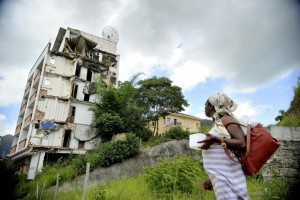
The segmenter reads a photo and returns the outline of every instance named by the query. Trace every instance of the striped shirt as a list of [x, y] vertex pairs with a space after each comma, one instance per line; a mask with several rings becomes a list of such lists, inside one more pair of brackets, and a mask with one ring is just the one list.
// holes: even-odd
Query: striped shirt
[[[224, 151], [220, 144], [212, 144], [208, 150], [202, 150], [203, 161], [203, 165], [213, 185], [214, 190], [217, 200], [239, 200], [241, 199], [246, 200], [250, 200], [250, 197], [248, 196], [246, 180], [245, 176], [241, 167], [240, 163], [236, 162], [230, 160]], [[220, 138], [220, 134], [214, 128], [209, 131], [209, 133]], [[233, 158], [237, 160], [233, 153], [231, 153]]]

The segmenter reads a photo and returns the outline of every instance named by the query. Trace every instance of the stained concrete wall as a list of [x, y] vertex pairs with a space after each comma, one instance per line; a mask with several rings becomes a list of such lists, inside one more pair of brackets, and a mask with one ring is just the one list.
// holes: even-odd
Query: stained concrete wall
[[278, 140], [282, 144], [272, 157], [268, 161], [264, 167], [263, 166], [262, 173], [264, 178], [269, 178], [273, 176], [282, 177], [291, 180], [299, 180], [300, 178], [300, 127], [288, 127], [276, 126], [272, 126], [268, 128], [272, 136]]

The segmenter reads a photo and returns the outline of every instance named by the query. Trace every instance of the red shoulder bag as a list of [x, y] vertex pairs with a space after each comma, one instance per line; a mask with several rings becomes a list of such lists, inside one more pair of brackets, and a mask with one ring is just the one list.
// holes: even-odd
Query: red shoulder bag
[[[230, 154], [227, 148], [223, 136], [221, 139], [221, 145], [224, 149], [225, 152], [229, 158], [233, 161], [241, 163], [244, 173], [248, 176], [252, 176], [256, 174], [260, 170], [270, 157], [274, 154], [281, 144], [274, 138], [271, 135], [260, 123], [255, 128], [251, 128], [250, 125], [247, 125], [246, 147], [246, 151], [244, 152], [238, 151], [234, 151], [235, 156], [238, 158], [238, 161], [234, 160]], [[226, 125], [225, 129], [230, 124], [235, 124], [240, 125], [246, 127], [240, 123], [231, 122]]]

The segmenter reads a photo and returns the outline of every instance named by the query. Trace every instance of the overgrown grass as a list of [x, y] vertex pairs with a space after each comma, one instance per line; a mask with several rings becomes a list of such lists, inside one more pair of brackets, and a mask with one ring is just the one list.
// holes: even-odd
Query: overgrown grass
[[[189, 185], [190, 189], [188, 193], [187, 192], [178, 190], [174, 192], [172, 187], [172, 190], [157, 191], [153, 190], [149, 184], [148, 178], [146, 173], [140, 174], [130, 178], [112, 181], [90, 188], [87, 195], [87, 200], [154, 200], [158, 199], [187, 200], [215, 200], [215, 195], [213, 191], [207, 191], [202, 188], [202, 183], [208, 179], [206, 174], [200, 164], [197, 166], [192, 165], [200, 170], [198, 175], [191, 181], [193, 185]], [[254, 177], [247, 177], [247, 181], [249, 196], [254, 200], [287, 199], [291, 189], [289, 184], [281, 180], [274, 178], [269, 181], [265, 181], [262, 179], [261, 174]], [[82, 188], [74, 188], [58, 192], [56, 200], [78, 200], [83, 198], [83, 192]], [[52, 200], [54, 196], [54, 190], [44, 192], [43, 200]], [[165, 166], [169, 161], [171, 165], [179, 163], [180, 157], [178, 157], [173, 160], [167, 161], [163, 161]], [[160, 187], [170, 187], [162, 180]], [[183, 157], [183, 163], [194, 162], [190, 160], [186, 161], [186, 157]]]
[[282, 121], [277, 124], [280, 126], [300, 126], [300, 113], [298, 114], [292, 113], [288, 113], [290, 114], [285, 115], [282, 120]]
[[123, 161], [123, 160], [134, 156], [139, 153], [139, 140], [135, 135], [131, 134], [126, 134], [126, 138], [123, 140], [118, 140], [105, 143], [97, 149], [93, 150], [86, 154], [76, 156], [72, 156], [64, 162], [59, 158], [57, 162], [53, 167], [44, 167], [43, 172], [38, 174], [37, 175], [34, 180], [30, 181], [29, 183], [23, 182], [17, 185], [17, 190], [20, 194], [16, 194], [17, 198], [22, 198], [28, 192], [28, 199], [34, 198], [37, 184], [41, 189], [45, 182], [45, 189], [56, 184], [57, 175], [59, 175], [59, 182], [60, 184], [64, 182], [69, 181], [80, 175], [85, 173], [86, 162], [90, 162], [90, 166], [91, 171], [98, 167], [106, 167], [119, 162]]
[[[147, 184], [144, 173], [134, 177], [111, 182], [93, 187], [88, 190], [87, 200], [155, 200], [162, 199], [185, 200], [215, 200], [215, 195], [213, 191], [209, 191], [202, 189], [201, 184], [207, 179], [207, 175], [200, 175], [197, 179], [193, 184], [192, 191], [189, 193], [156, 193], [151, 190]], [[276, 179], [271, 180], [266, 182], [261, 179], [257, 179], [248, 177], [247, 183], [248, 187], [249, 195], [253, 200], [257, 200], [286, 199], [289, 192], [289, 186], [285, 183]], [[77, 200], [82, 199], [83, 195], [83, 190], [78, 188], [73, 188], [66, 191], [62, 191], [57, 194], [57, 200]], [[52, 200], [54, 196], [54, 191], [47, 191], [44, 195], [44, 200]]]

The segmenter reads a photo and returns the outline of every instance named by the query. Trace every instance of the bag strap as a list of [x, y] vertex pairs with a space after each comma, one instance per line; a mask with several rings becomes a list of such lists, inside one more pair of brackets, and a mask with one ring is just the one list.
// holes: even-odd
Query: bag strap
[[[250, 147], [251, 136], [250, 131], [251, 133], [251, 127], [249, 123], [247, 126], [246, 126], [242, 124], [235, 122], [230, 122], [226, 124], [225, 128], [227, 129], [227, 126], [231, 124], [234, 124], [242, 126], [247, 127], [246, 148], [246, 156], [248, 156], [249, 155], [251, 146]], [[237, 162], [237, 161], [233, 159], [233, 158], [229, 152], [229, 151], [225, 142], [224, 137], [221, 137], [221, 145], [224, 150], [226, 154], [230, 159], [231, 160], [235, 162]]]
[[234, 160], [229, 151], [227, 147], [227, 145], [224, 140], [224, 137], [221, 137], [221, 146], [224, 150], [229, 159], [235, 162], [240, 162], [238, 160]]

